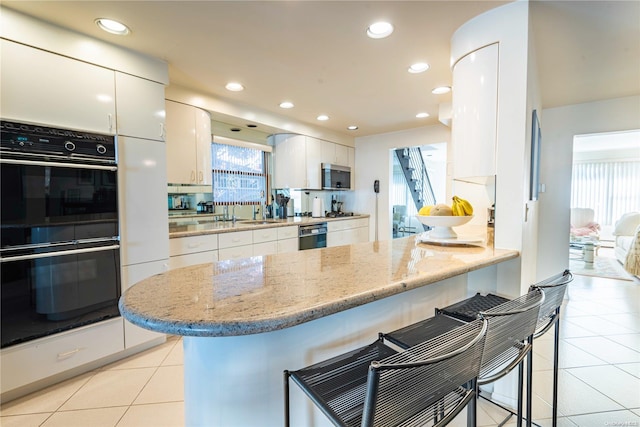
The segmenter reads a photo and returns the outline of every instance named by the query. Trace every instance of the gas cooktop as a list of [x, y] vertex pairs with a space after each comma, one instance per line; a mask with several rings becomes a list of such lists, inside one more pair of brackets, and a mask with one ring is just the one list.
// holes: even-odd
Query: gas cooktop
[[343, 217], [351, 216], [355, 215], [351, 212], [339, 212], [336, 211], [332, 212], [328, 212], [326, 213], [326, 217], [330, 218]]

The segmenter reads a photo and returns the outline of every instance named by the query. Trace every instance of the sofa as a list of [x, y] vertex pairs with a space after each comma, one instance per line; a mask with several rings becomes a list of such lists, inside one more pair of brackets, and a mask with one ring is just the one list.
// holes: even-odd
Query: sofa
[[601, 227], [598, 223], [594, 222], [594, 210], [590, 208], [572, 208], [570, 212], [570, 234], [571, 240], [581, 237], [589, 237], [597, 241]]
[[640, 212], [631, 212], [623, 215], [615, 224], [613, 234], [615, 238], [614, 245], [614, 252], [617, 260], [624, 265], [627, 255], [630, 250], [640, 226]]

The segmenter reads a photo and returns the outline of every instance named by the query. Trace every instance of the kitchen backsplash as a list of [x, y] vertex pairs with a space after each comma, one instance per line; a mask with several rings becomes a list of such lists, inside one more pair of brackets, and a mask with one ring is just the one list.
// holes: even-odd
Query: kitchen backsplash
[[169, 216], [191, 214], [198, 213], [198, 205], [206, 204], [208, 202], [212, 202], [213, 198], [212, 190], [211, 186], [191, 185], [176, 185], [168, 184], [168, 195], [167, 206]]

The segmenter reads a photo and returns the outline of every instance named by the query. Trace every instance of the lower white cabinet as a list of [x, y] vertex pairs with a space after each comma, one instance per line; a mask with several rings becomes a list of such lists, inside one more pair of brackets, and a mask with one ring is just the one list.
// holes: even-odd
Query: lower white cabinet
[[172, 256], [169, 259], [169, 268], [173, 269], [206, 263], [210, 263], [219, 260], [218, 255], [218, 250], [211, 250], [213, 251], [200, 252], [189, 254], [184, 255]]
[[277, 253], [284, 253], [295, 252], [299, 250], [299, 239], [297, 236], [296, 238], [292, 238], [280, 240], [277, 241]]
[[[138, 264], [125, 266], [122, 267], [122, 291], [124, 291], [138, 282], [151, 276], [165, 272], [168, 268], [168, 260], [163, 260]], [[125, 348], [128, 349], [153, 340], [158, 339], [166, 338], [166, 335], [139, 327], [124, 319], [124, 328]]]
[[221, 249], [219, 251], [219, 261], [226, 260], [253, 257], [253, 244], [238, 246]]
[[218, 235], [219, 245], [219, 260], [223, 260], [244, 258], [253, 256], [253, 230], [248, 230], [246, 231], [242, 231], [226, 233], [222, 233]]
[[351, 219], [328, 222], [327, 227], [328, 231], [327, 236], [327, 247], [331, 247], [366, 242], [369, 240], [369, 234], [368, 230], [369, 220], [368, 218], [359, 218], [355, 219]]
[[169, 268], [172, 269], [210, 262], [218, 261], [218, 235], [214, 234], [191, 236], [169, 239]]
[[124, 350], [124, 337], [123, 318], [119, 317], [98, 323], [3, 349], [0, 353], [0, 378], [2, 394], [18, 388], [114, 354]]
[[254, 243], [253, 246], [252, 256], [260, 256], [273, 254], [277, 253], [278, 243], [275, 239], [273, 241], [258, 243]]

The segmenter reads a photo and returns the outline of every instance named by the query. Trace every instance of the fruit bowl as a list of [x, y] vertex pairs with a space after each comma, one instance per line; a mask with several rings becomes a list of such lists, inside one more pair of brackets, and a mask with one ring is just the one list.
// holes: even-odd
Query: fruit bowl
[[428, 232], [430, 238], [445, 239], [455, 239], [458, 235], [453, 231], [452, 227], [464, 225], [470, 221], [473, 217], [473, 215], [467, 216], [428, 216], [416, 215], [417, 219], [423, 224], [434, 228]]

